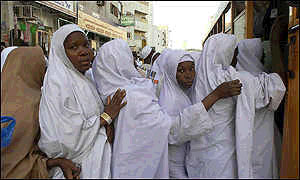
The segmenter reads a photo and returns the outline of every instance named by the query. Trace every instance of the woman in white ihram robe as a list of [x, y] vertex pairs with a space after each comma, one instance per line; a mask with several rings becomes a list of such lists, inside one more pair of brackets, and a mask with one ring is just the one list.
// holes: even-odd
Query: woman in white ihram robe
[[[66, 55], [63, 43], [68, 35], [75, 31], [84, 32], [75, 24], [66, 25], [58, 29], [53, 35], [50, 52], [48, 68], [44, 80], [40, 105], [39, 120], [40, 121], [41, 135], [38, 145], [41, 150], [46, 153], [49, 158], [65, 157], [81, 165], [81, 171], [80, 178], [110, 178], [111, 150], [111, 146], [107, 140], [105, 127], [100, 127], [100, 115], [103, 111], [104, 107], [98, 94], [95, 85], [87, 77], [82, 74], [74, 67], [69, 59]], [[50, 173], [53, 178], [64, 178], [63, 171], [59, 168], [53, 168]]]
[[[253, 177], [258, 179], [263, 178], [279, 178], [279, 170], [281, 151], [281, 139], [278, 128], [274, 122], [274, 113], [276, 109], [273, 109], [271, 105], [270, 107], [267, 107], [256, 109], [255, 116], [254, 128], [254, 132], [253, 163]], [[266, 76], [266, 71], [263, 65], [260, 61], [263, 55], [263, 50], [262, 43], [260, 38], [255, 38], [253, 39], [249, 39], [241, 40], [238, 44], [238, 48], [237, 65], [236, 69], [239, 71], [246, 71], [250, 73], [255, 76]], [[283, 99], [278, 99], [279, 102]], [[265, 83], [262, 80], [261, 83]]]
[[[168, 49], [163, 51], [162, 55], [163, 61], [158, 62], [162, 72], [164, 79], [161, 89], [161, 92], [159, 98], [159, 103], [173, 119], [175, 119], [183, 109], [187, 107], [192, 105], [192, 103], [189, 96], [191, 91], [192, 87], [187, 90], [183, 90], [179, 85], [176, 78], [177, 68], [178, 64], [185, 61], [190, 61], [194, 62], [193, 57], [189, 53], [182, 50], [172, 50]], [[186, 150], [188, 141], [182, 144], [176, 145], [169, 144], [168, 148], [169, 150], [169, 168], [170, 178], [188, 178], [186, 171], [185, 162]]]
[[127, 43], [119, 38], [106, 43], [100, 48], [92, 68], [94, 77], [99, 93], [103, 99], [112, 94], [118, 87], [126, 90], [126, 98], [127, 104], [120, 112], [118, 117], [115, 121], [115, 140], [113, 145], [112, 166], [112, 178], [169, 178], [168, 157], [168, 143], [173, 144], [179, 144], [185, 142], [191, 137], [195, 137], [207, 132], [212, 128], [211, 123], [208, 119], [206, 110], [202, 103], [196, 104], [185, 109], [173, 120], [158, 104], [158, 99], [154, 91], [152, 81], [143, 77], [134, 67], [133, 58], [131, 51]]
[[189, 177], [194, 178], [253, 178], [252, 157], [252, 152], [254, 147], [253, 142], [255, 109], [268, 106], [277, 109], [279, 104], [285, 93], [285, 88], [278, 74], [274, 73], [255, 77], [245, 71], [241, 72], [237, 72], [230, 64], [234, 55], [234, 51], [237, 45], [237, 38], [233, 35], [220, 33], [210, 37], [205, 43], [201, 59], [197, 62], [196, 86], [194, 90], [195, 103], [199, 102], [221, 83], [229, 80], [239, 79], [243, 85], [240, 96], [223, 99], [216, 102], [208, 112], [214, 124], [214, 129], [207, 134], [191, 140], [186, 164]]

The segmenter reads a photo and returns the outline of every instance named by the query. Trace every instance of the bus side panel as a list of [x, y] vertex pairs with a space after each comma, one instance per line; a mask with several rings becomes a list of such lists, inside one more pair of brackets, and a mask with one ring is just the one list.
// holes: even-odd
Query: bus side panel
[[294, 72], [294, 77], [290, 76], [288, 80], [288, 84], [285, 108], [285, 116], [283, 136], [282, 153], [280, 174], [280, 178], [295, 178], [299, 179], [299, 29], [296, 32], [289, 34], [289, 43], [291, 42], [291, 38], [294, 37], [296, 38], [296, 42], [290, 45], [289, 54], [289, 61], [288, 66], [289, 70]]

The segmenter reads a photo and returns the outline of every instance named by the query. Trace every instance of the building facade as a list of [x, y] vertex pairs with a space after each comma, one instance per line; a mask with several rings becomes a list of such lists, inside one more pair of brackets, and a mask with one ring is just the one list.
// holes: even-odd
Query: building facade
[[50, 41], [53, 33], [61, 26], [68, 23], [76, 23], [77, 17], [77, 3], [74, 1], [1, 1], [1, 41], [4, 41], [7, 45], [12, 46], [20, 46], [25, 45], [34, 46], [38, 45], [42, 47], [44, 51], [45, 55], [48, 55], [50, 47]]
[[103, 44], [108, 41], [115, 38], [119, 38], [127, 40], [127, 35], [125, 30], [120, 26], [121, 10], [122, 7], [121, 2], [115, 1], [1, 1], [1, 41], [3, 41], [10, 46], [16, 45], [21, 46], [23, 42], [26, 45], [33, 46], [40, 45], [43, 49], [46, 55], [48, 55], [50, 47], [50, 43], [52, 35], [58, 28], [66, 24], [73, 23], [78, 24], [81, 28], [85, 30], [92, 46], [96, 50]]
[[118, 38], [122, 39], [127, 40], [127, 33], [124, 29], [120, 28], [120, 20], [121, 16], [122, 4], [120, 1], [78, 1], [78, 25], [87, 32], [88, 37], [92, 47], [96, 50], [105, 43], [113, 39]]
[[123, 18], [127, 17], [131, 19], [132, 23], [125, 25], [125, 29], [127, 30], [127, 40], [129, 45], [133, 52], [134, 51], [139, 52], [142, 48], [148, 44], [149, 28], [149, 21], [150, 3], [145, 1], [122, 1], [123, 9]]

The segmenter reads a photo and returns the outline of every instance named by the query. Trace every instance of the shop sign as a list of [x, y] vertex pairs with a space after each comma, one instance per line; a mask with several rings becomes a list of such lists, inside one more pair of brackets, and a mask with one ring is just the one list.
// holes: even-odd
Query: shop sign
[[112, 38], [118, 38], [122, 39], [127, 40], [127, 32], [111, 25], [100, 20], [81, 11], [78, 11], [78, 25], [82, 28], [99, 34]]
[[41, 4], [45, 5], [49, 7], [57, 10], [66, 14], [70, 15], [74, 17], [76, 17], [75, 4], [74, 6], [75, 1], [35, 1]]
[[74, 12], [74, 4], [73, 3], [75, 2], [71, 1], [51, 1], [51, 2], [56, 4], [61, 7], [73, 12]]
[[133, 15], [122, 15], [121, 20], [121, 26], [134, 26], [135, 24], [135, 19]]

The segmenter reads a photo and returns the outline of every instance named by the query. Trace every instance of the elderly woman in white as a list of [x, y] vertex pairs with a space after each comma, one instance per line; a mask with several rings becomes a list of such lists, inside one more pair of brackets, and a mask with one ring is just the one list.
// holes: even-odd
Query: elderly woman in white
[[[255, 115], [254, 126], [253, 157], [253, 178], [278, 178], [279, 176], [278, 170], [279, 166], [279, 162], [281, 154], [281, 139], [278, 128], [274, 122], [274, 108], [273, 106], [256, 109]], [[262, 63], [263, 52], [263, 48], [262, 43], [260, 38], [256, 38], [252, 39], [248, 39], [242, 40], [238, 43], [238, 49], [237, 64], [236, 69], [239, 71], [246, 71], [250, 73], [255, 76], [267, 76], [266, 71]], [[261, 83], [267, 83], [267, 81], [261, 81]], [[278, 80], [278, 84], [280, 84], [280, 80]], [[278, 101], [282, 101], [279, 98]]]
[[154, 92], [152, 81], [141, 76], [135, 68], [133, 62], [133, 56], [127, 43], [120, 39], [116, 39], [104, 44], [100, 49], [93, 65], [93, 72], [98, 91], [103, 99], [112, 94], [117, 88], [125, 88], [127, 94], [125, 98], [128, 103], [120, 112], [115, 124], [116, 131], [115, 134], [115, 140], [113, 145], [112, 166], [112, 178], [169, 178], [168, 157], [168, 144], [182, 144], [192, 137], [196, 137], [210, 130], [212, 127], [205, 108], [202, 102], [184, 109], [175, 117], [171, 117], [162, 109], [158, 103], [158, 99]]
[[[62, 157], [67, 158], [80, 165], [81, 165], [81, 171], [80, 178], [110, 178], [111, 150], [110, 125], [111, 121], [115, 119], [120, 109], [127, 103], [121, 103], [125, 95], [125, 91], [117, 91], [112, 99], [109, 98], [105, 107], [98, 94], [95, 86], [84, 74], [91, 66], [91, 62], [93, 59], [93, 54], [83, 30], [74, 24], [70, 24], [60, 27], [53, 35], [51, 45], [48, 68], [44, 80], [41, 99], [39, 117], [41, 132], [41, 136], [38, 144], [41, 150], [46, 153], [49, 158], [57, 158]], [[65, 177], [60, 168], [54, 168], [51, 173], [52, 178], [63, 178]]]
[[223, 82], [235, 79], [240, 79], [243, 85], [241, 94], [238, 96], [221, 100], [214, 104], [208, 112], [214, 124], [214, 129], [207, 134], [194, 139], [190, 143], [190, 148], [187, 158], [187, 168], [189, 177], [196, 178], [253, 178], [252, 155], [253, 148], [254, 120], [256, 109], [268, 106], [276, 109], [285, 93], [285, 88], [278, 74], [274, 73], [255, 77], [244, 71], [238, 72], [234, 69], [236, 62], [237, 50], [235, 50], [237, 45], [237, 40], [235, 36], [221, 33], [211, 36], [205, 43], [201, 59], [197, 63], [196, 87], [194, 92], [196, 103], [200, 101], [205, 96], [213, 89]]

